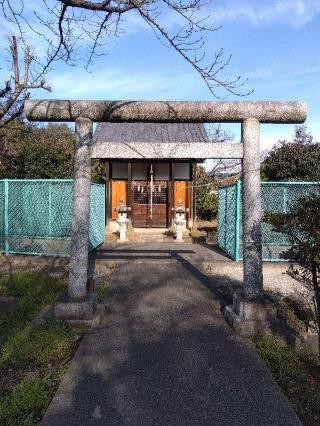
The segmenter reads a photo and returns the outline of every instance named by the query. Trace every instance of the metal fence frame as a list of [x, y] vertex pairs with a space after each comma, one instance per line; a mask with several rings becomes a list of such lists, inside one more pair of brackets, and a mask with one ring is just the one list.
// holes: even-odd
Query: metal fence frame
[[[243, 260], [241, 251], [242, 241], [242, 207], [241, 180], [237, 180], [235, 183], [218, 188], [219, 201], [218, 212], [218, 226], [217, 239], [219, 247], [229, 255], [234, 260], [238, 262]], [[266, 242], [264, 238], [267, 232], [264, 227], [271, 227], [271, 225], [266, 225], [264, 222], [262, 226], [263, 240], [263, 261], [276, 262], [284, 262], [288, 260], [272, 255], [272, 247], [285, 247], [289, 247], [290, 244], [285, 235], [268, 230], [270, 235]], [[262, 191], [262, 201], [264, 198], [264, 192], [269, 185], [277, 188], [288, 187], [292, 185], [309, 187], [314, 186], [319, 190], [320, 186], [320, 182], [312, 181], [261, 181]], [[282, 212], [287, 212], [289, 206], [287, 191], [283, 190], [283, 197]], [[278, 240], [282, 239], [281, 243], [272, 241], [272, 236], [276, 235]], [[297, 200], [305, 194], [301, 193], [295, 199]], [[263, 207], [263, 211], [271, 211]], [[269, 256], [264, 255], [268, 252]]]
[[[0, 181], [0, 251], [6, 254], [25, 254], [57, 256], [69, 256], [71, 237], [72, 199], [73, 179], [4, 179]], [[91, 183], [91, 190], [90, 222], [89, 237], [89, 251], [91, 251], [103, 242], [105, 238], [105, 185]], [[45, 219], [40, 221], [35, 219], [37, 232], [30, 231], [30, 224], [29, 217], [36, 216], [38, 212], [37, 208], [27, 206], [21, 221], [10, 216], [10, 197], [14, 196], [15, 190], [20, 196], [16, 202], [17, 209], [22, 208], [23, 202], [20, 194], [24, 194], [26, 197], [38, 188], [46, 188], [48, 191], [48, 197], [46, 200], [46, 205], [42, 207], [45, 212]], [[38, 241], [52, 241], [52, 245], [60, 241], [62, 249], [54, 252], [54, 248], [49, 252], [45, 250], [31, 250], [20, 248], [18, 243], [18, 249], [15, 249], [15, 244], [10, 243], [10, 239], [19, 241], [19, 239], [35, 239]], [[67, 207], [61, 202], [59, 207], [63, 207], [63, 226], [60, 224], [56, 225], [54, 221], [57, 213], [52, 206], [53, 201], [51, 195], [53, 192], [56, 200], [63, 196], [68, 200]], [[39, 204], [39, 209], [44, 201], [44, 197], [40, 197]], [[66, 191], [59, 191], [60, 183]], [[42, 226], [45, 222], [47, 226]], [[30, 183], [29, 189], [27, 184]], [[25, 232], [21, 232], [24, 228]]]

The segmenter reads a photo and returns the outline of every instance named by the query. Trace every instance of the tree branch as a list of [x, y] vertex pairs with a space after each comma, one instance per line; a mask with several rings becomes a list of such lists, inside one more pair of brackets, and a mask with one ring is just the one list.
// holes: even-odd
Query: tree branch
[[24, 100], [30, 97], [30, 90], [39, 89], [51, 90], [44, 79], [39, 80], [38, 76], [31, 81], [30, 80], [30, 67], [33, 61], [33, 57], [31, 53], [31, 49], [29, 45], [24, 49], [23, 58], [24, 72], [22, 77], [20, 74], [20, 62], [17, 38], [13, 35], [9, 40], [9, 49], [12, 74], [8, 80], [4, 83], [4, 87], [0, 92], [0, 127], [2, 127], [18, 117], [22, 114]]
[[[54, 61], [62, 60], [70, 64], [78, 59], [74, 52], [79, 48], [83, 49], [83, 41], [89, 40], [87, 44], [88, 52], [84, 56], [87, 61], [87, 69], [95, 57], [105, 53], [104, 45], [109, 36], [121, 36], [123, 19], [127, 14], [135, 12], [153, 31], [157, 38], [176, 51], [202, 78], [210, 91], [216, 98], [220, 98], [217, 91], [222, 88], [227, 92], [241, 97], [253, 93], [242, 89], [246, 81], [239, 76], [232, 78], [221, 77], [230, 63], [232, 55], [225, 57], [223, 48], [216, 51], [209, 60], [204, 37], [206, 33], [216, 31], [220, 28], [207, 25], [209, 16], [201, 16], [206, 4], [206, 0], [58, 0], [52, 4], [47, 0], [41, 0], [41, 4], [34, 13], [38, 20], [38, 24], [30, 21], [23, 11], [23, 7], [16, 7], [14, 0], [0, 0], [5, 18], [16, 25], [24, 40], [24, 26], [38, 35], [44, 38], [48, 45], [48, 52], [44, 72], [48, 71]], [[180, 29], [175, 25], [171, 28], [167, 25], [164, 13], [175, 14], [182, 23]], [[20, 0], [22, 6], [25, 0]]]

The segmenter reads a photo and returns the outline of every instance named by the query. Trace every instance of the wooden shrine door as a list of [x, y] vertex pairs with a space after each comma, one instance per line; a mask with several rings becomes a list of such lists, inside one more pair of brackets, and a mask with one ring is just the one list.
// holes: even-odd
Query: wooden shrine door
[[114, 220], [117, 218], [118, 214], [116, 210], [118, 207], [119, 209], [120, 201], [123, 200], [126, 206], [127, 204], [127, 182], [124, 180], [113, 180], [111, 183], [111, 211], [112, 219]]
[[134, 227], [167, 227], [168, 223], [167, 213], [168, 207], [168, 181], [135, 181], [133, 185], [132, 215]]

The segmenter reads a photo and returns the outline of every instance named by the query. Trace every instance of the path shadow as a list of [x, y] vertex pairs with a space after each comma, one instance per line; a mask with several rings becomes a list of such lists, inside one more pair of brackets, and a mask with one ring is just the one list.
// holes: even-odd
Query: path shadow
[[[179, 248], [159, 249], [151, 249], [139, 248], [139, 245], [135, 248], [122, 246], [114, 248], [101, 249], [93, 256], [90, 257], [89, 265], [91, 276], [94, 274], [95, 264], [96, 260], [120, 260], [129, 263], [137, 260], [142, 261], [147, 264], [157, 263], [157, 261], [168, 261], [169, 265], [165, 264], [167, 268], [170, 268], [170, 261], [183, 265], [184, 269], [193, 276], [203, 285], [210, 290], [213, 295], [219, 302], [222, 310], [226, 304], [232, 303], [232, 297], [234, 290], [242, 286], [242, 279], [236, 280], [231, 278], [223, 273], [218, 276], [212, 276], [204, 272], [202, 264], [207, 260], [199, 255], [196, 250]], [[231, 290], [228, 295], [220, 290], [221, 287], [225, 287], [227, 283]], [[193, 262], [187, 257], [191, 255], [197, 256]], [[221, 269], [223, 265], [221, 261]]]
[[175, 254], [179, 263], [173, 264], [174, 271], [159, 269], [159, 265], [148, 265], [142, 270], [134, 265], [121, 265], [108, 294], [113, 306], [109, 319], [105, 326], [95, 330], [84, 337], [58, 397], [49, 409], [43, 424], [49, 426], [95, 425], [130, 426], [167, 426], [258, 425], [299, 425], [298, 421], [264, 365], [249, 345], [240, 339], [226, 326], [216, 306], [218, 295], [206, 280], [205, 276], [192, 265], [179, 262], [179, 255]]

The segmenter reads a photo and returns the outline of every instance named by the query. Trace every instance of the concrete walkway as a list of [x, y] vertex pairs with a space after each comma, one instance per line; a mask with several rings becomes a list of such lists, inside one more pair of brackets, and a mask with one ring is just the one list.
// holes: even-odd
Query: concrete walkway
[[139, 243], [105, 243], [95, 252], [91, 253], [91, 258], [93, 258], [98, 262], [112, 262], [116, 264], [120, 264], [127, 263], [128, 261], [136, 263], [174, 263], [189, 262], [198, 264], [204, 262], [225, 262], [234, 263], [221, 249], [214, 245], [210, 248], [198, 244], [188, 243], [179, 243], [173, 241], [169, 242]]
[[103, 325], [85, 336], [60, 387], [45, 416], [43, 424], [50, 425], [171, 426], [252, 425], [256, 426], [297, 425], [301, 424], [261, 360], [249, 344], [238, 338], [226, 324], [220, 312], [221, 306], [213, 278], [209, 278], [191, 263], [131, 263], [119, 265], [113, 276], [112, 283], [106, 295], [111, 309]]

